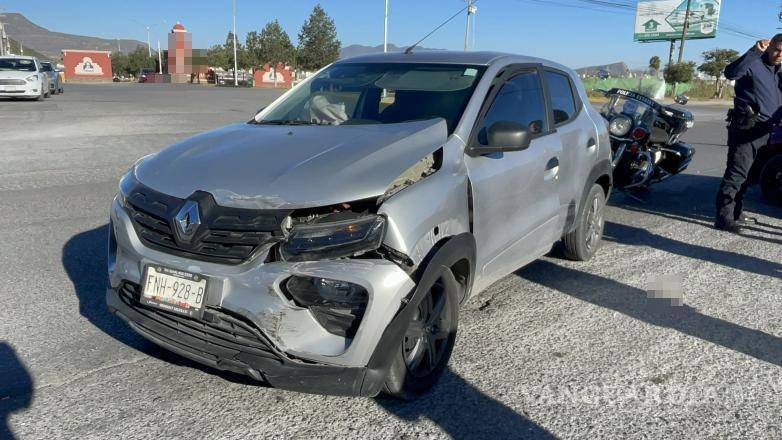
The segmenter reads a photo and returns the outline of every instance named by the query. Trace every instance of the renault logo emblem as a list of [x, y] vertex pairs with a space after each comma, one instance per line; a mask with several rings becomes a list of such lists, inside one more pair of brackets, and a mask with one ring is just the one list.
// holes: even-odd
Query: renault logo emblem
[[189, 200], [184, 204], [175, 217], [176, 222], [180, 232], [179, 236], [185, 241], [190, 241], [190, 240], [198, 228], [201, 223], [198, 206], [197, 202]]

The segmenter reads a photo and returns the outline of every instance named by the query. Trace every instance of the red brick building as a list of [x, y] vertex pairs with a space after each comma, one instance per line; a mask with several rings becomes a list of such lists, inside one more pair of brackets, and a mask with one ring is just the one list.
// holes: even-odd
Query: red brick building
[[85, 50], [62, 50], [62, 61], [64, 68], [64, 76], [66, 81], [71, 82], [77, 81], [92, 82], [111, 82], [113, 77], [109, 51]]
[[254, 87], [291, 87], [293, 80], [293, 73], [290, 67], [279, 63], [274, 72], [269, 64], [265, 64], [264, 66], [255, 70], [253, 74], [253, 83]]

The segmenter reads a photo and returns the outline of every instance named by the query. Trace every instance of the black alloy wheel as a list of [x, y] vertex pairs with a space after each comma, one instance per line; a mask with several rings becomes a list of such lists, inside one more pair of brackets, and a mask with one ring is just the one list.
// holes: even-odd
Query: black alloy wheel
[[459, 300], [463, 288], [457, 281], [452, 271], [448, 267], [430, 268], [439, 272], [433, 278], [425, 275], [421, 278], [432, 280], [430, 286], [420, 286], [424, 289], [418, 304], [411, 303], [409, 307], [415, 307], [411, 312], [407, 327], [401, 336], [398, 348], [383, 387], [383, 393], [404, 400], [412, 400], [424, 394], [436, 383], [445, 370], [455, 344], [458, 326]]
[[448, 348], [448, 339], [453, 329], [451, 321], [449, 308], [453, 306], [446, 293], [443, 284], [442, 279], [438, 279], [418, 307], [404, 337], [402, 346], [406, 365], [409, 373], [415, 377], [425, 377], [433, 372], [439, 365]]

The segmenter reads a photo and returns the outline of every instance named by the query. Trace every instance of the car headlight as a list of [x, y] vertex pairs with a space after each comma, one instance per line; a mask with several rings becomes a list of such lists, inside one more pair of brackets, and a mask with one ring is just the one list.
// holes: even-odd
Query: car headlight
[[380, 248], [384, 236], [386, 227], [386, 218], [379, 215], [367, 215], [353, 219], [315, 224], [302, 224], [294, 226], [288, 237], [280, 246], [281, 258], [286, 261], [305, 261], [349, 257]]
[[633, 121], [629, 117], [622, 115], [618, 115], [611, 120], [609, 124], [609, 132], [613, 135], [619, 137], [626, 136], [630, 131], [633, 125]]
[[26, 81], [30, 82], [34, 82], [39, 80], [39, 77], [36, 73], [36, 75], [27, 76]]

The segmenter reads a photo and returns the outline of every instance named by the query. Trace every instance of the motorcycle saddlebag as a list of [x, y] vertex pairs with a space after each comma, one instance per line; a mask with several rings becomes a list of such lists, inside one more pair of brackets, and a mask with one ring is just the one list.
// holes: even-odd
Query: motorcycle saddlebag
[[677, 143], [663, 147], [664, 155], [658, 166], [670, 174], [676, 174], [685, 170], [689, 165], [692, 160], [696, 150], [691, 145], [684, 143]]

